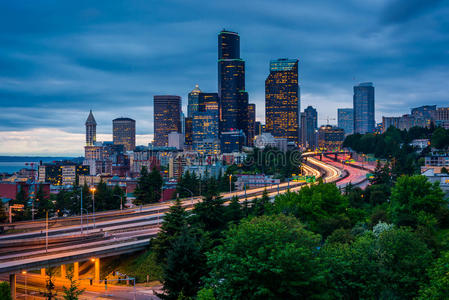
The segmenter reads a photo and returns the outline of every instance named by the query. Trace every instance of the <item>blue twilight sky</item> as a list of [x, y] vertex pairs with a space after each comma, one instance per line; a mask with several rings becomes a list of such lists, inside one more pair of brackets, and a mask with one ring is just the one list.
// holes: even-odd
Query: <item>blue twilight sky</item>
[[256, 103], [258, 120], [264, 120], [264, 81], [268, 73], [269, 60], [281, 57], [298, 58], [300, 62], [301, 108], [311, 105], [318, 109], [320, 123], [326, 123], [326, 117], [335, 118], [337, 107], [352, 107], [352, 85], [365, 81], [373, 81], [376, 88], [376, 117], [379, 122], [382, 115], [400, 115], [408, 112], [411, 107], [427, 104], [449, 105], [449, 0], [316, 0], [310, 1], [288, 0], [229, 0], [225, 1], [155, 0], [80, 0], [74, 1], [52, 0], [0, 0], [0, 154], [83, 154], [84, 125], [89, 109], [93, 109], [98, 125], [99, 139], [111, 140], [112, 119], [121, 116], [133, 117], [137, 122], [138, 143], [145, 144], [151, 141], [153, 130], [152, 98], [156, 94], [173, 94], [182, 96], [185, 107], [188, 93], [197, 83], [203, 91], [213, 92], [217, 91], [217, 33], [223, 28], [238, 31], [241, 37], [241, 56], [246, 62], [246, 86], [251, 102]]

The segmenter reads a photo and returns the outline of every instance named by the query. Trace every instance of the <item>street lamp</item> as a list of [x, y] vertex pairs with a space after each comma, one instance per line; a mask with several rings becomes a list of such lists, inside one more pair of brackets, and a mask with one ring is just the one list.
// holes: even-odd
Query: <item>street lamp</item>
[[27, 299], [27, 293], [28, 295], [27, 290], [27, 271], [22, 271], [23, 276], [24, 274], [25, 280], [25, 299]]
[[90, 190], [92, 194], [93, 208], [92, 207], [93, 211], [93, 228], [97, 227], [96, 226], [95, 223], [95, 195], [96, 189], [95, 187], [91, 187]]
[[193, 201], [194, 193], [190, 190], [184, 187], [180, 187], [188, 191], [191, 195], [191, 201], [193, 207]]
[[229, 188], [231, 194], [232, 192], [232, 174], [230, 174], [229, 177]]

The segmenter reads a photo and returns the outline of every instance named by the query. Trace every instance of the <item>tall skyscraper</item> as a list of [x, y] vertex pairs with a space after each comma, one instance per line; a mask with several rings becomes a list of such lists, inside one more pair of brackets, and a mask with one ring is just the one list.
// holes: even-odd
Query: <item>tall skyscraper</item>
[[[220, 132], [240, 132], [245, 136], [245, 140], [248, 135], [248, 95], [245, 89], [245, 62], [240, 57], [240, 38], [238, 34], [239, 33], [223, 30], [218, 34], [218, 93], [220, 100]], [[236, 143], [236, 149], [240, 146]]]
[[354, 121], [353, 110], [352, 108], [342, 108], [338, 109], [338, 127], [344, 130], [345, 135], [348, 135], [353, 134]]
[[301, 115], [301, 143], [304, 148], [311, 149], [315, 149], [317, 146], [317, 119], [318, 121], [317, 112], [312, 106], [308, 106]]
[[136, 123], [134, 119], [128, 118], [117, 118], [113, 120], [113, 145], [124, 145], [125, 151], [131, 151], [135, 149], [136, 143]]
[[369, 133], [373, 133], [375, 129], [375, 96], [373, 83], [369, 82], [361, 83], [354, 87], [353, 105], [354, 111], [354, 133], [358, 133], [362, 134]]
[[265, 104], [266, 126], [266, 132], [270, 132], [275, 138], [286, 138], [292, 142], [298, 142], [299, 138], [299, 123], [300, 107], [298, 77], [298, 59], [288, 59], [284, 58], [270, 61], [270, 73], [265, 82]]
[[168, 134], [171, 132], [176, 132], [181, 133], [182, 129], [181, 124], [181, 101], [182, 101], [180, 96], [166, 95], [159, 95], [154, 97], [154, 145], [159, 146], [168, 146]]
[[193, 116], [194, 112], [198, 111], [198, 96], [201, 91], [199, 88], [199, 85], [195, 85], [195, 87], [188, 95], [188, 116], [186, 117], [193, 118]]
[[248, 104], [248, 132], [247, 143], [249, 146], [253, 146], [254, 139], [255, 135], [256, 111], [256, 105], [254, 104]]
[[217, 93], [199, 93], [199, 100], [198, 111], [194, 113], [192, 125], [193, 129], [192, 131], [193, 149], [196, 149], [196, 144], [201, 141], [205, 139], [219, 139], [219, 99]]
[[91, 109], [87, 119], [85, 123], [86, 131], [86, 146], [93, 146], [96, 141], [96, 126], [97, 124], [92, 112], [92, 110]]
[[421, 107], [413, 108], [411, 110], [411, 114], [417, 118], [421, 118], [428, 128], [434, 120], [436, 112], [436, 105], [426, 105]]

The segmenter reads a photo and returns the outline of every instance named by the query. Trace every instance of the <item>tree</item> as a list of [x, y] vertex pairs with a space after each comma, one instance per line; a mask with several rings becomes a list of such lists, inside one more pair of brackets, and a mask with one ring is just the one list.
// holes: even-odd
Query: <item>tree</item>
[[44, 295], [46, 298], [48, 300], [56, 299], [57, 294], [55, 290], [54, 277], [55, 277], [54, 270], [52, 267], [48, 267], [47, 269], [46, 267], [46, 290], [44, 294]]
[[163, 284], [164, 294], [158, 295], [163, 299], [173, 300], [182, 299], [191, 299], [188, 297], [195, 297], [202, 284], [201, 277], [205, 275], [206, 262], [206, 258], [202, 251], [201, 241], [198, 241], [194, 234], [190, 232], [188, 228], [184, 227], [181, 232], [172, 243], [167, 255], [167, 263], [164, 267], [163, 272]]
[[187, 214], [184, 208], [183, 208], [179, 199], [176, 199], [175, 203], [171, 206], [170, 206], [169, 210], [165, 215], [159, 232], [156, 238], [151, 241], [151, 247], [155, 252], [157, 257], [160, 262], [165, 263], [167, 258], [167, 254], [171, 246], [171, 243], [175, 240], [182, 230], [187, 224]]
[[268, 195], [268, 193], [266, 189], [265, 188], [261, 198], [260, 199], [256, 197], [253, 201], [253, 204], [251, 208], [252, 213], [256, 216], [260, 216], [264, 215], [267, 210], [269, 210], [269, 207], [267, 207], [271, 204], [270, 199]]
[[326, 283], [326, 272], [317, 256], [320, 237], [305, 229], [296, 218], [279, 215], [244, 219], [237, 227], [232, 227], [226, 234], [223, 243], [208, 254], [208, 265], [211, 269], [206, 282], [206, 286], [214, 289], [217, 299], [310, 299], [323, 297], [327, 294]]
[[125, 206], [126, 200], [125, 193], [122, 188], [121, 188], [117, 185], [115, 185], [112, 191], [112, 197], [110, 202], [108, 205], [108, 209], [116, 209], [123, 208], [124, 204]]
[[233, 196], [229, 204], [226, 208], [226, 212], [225, 213], [227, 222], [233, 224], [238, 224], [242, 218], [243, 216], [243, 212], [241, 206], [241, 205], [237, 196]]
[[34, 206], [37, 212], [36, 215], [37, 218], [45, 218], [46, 216], [47, 211], [50, 217], [54, 209], [54, 206], [50, 199], [49, 195], [45, 193], [42, 187], [42, 185], [39, 185], [35, 198], [35, 204]]
[[414, 233], [410, 229], [393, 227], [383, 224], [376, 229], [377, 235], [372, 232], [368, 232], [360, 236], [352, 244], [332, 243], [326, 243], [320, 252], [320, 256], [329, 270], [333, 286], [332, 291], [335, 293], [332, 298], [347, 299], [412, 299], [417, 296], [420, 284], [426, 281], [426, 268], [432, 259], [432, 254], [423, 241]]
[[203, 201], [197, 203], [194, 208], [190, 222], [193, 226], [202, 230], [206, 232], [210, 233], [212, 239], [215, 240], [221, 236], [221, 232], [227, 227], [227, 222], [226, 213], [227, 209], [224, 205], [224, 200], [219, 196], [214, 196], [211, 191], [208, 196], [205, 197]]
[[63, 287], [63, 291], [64, 295], [63, 296], [64, 300], [78, 300], [80, 295], [86, 290], [84, 289], [79, 289], [79, 285], [75, 279], [74, 281], [73, 275], [73, 271], [68, 271], [67, 273], [67, 277], [70, 283], [69, 289], [64, 286]]
[[420, 291], [420, 295], [419, 299], [425, 300], [429, 299], [442, 300], [446, 299], [449, 294], [449, 280], [448, 276], [449, 272], [449, 252], [444, 252], [441, 257], [436, 260], [429, 269], [428, 274], [430, 280], [428, 284], [423, 284]]
[[438, 127], [433, 133], [431, 137], [431, 143], [432, 147], [439, 149], [444, 149], [448, 147], [449, 145], [449, 131], [441, 127]]
[[[0, 223], [5, 223], [7, 221], [8, 217], [7, 213], [5, 209], [5, 207], [3, 203], [3, 200], [2, 202], [0, 198]], [[0, 233], [2, 230], [3, 229], [0, 229]]]
[[391, 200], [389, 208], [389, 213], [393, 222], [398, 225], [406, 225], [414, 227], [418, 226], [418, 215], [423, 212], [437, 217], [443, 210], [447, 210], [448, 201], [444, 199], [444, 194], [439, 187], [438, 183], [430, 184], [425, 176], [418, 175], [416, 176], [402, 176], [397, 181], [391, 192]]
[[159, 171], [154, 166], [153, 168], [149, 175], [148, 175], [150, 183], [151, 183], [150, 203], [155, 203], [159, 201], [160, 201], [162, 195], [161, 192], [163, 184], [163, 180], [161, 175]]
[[152, 201], [152, 189], [153, 189], [148, 172], [147, 168], [146, 167], [142, 167], [135, 191], [134, 192], [136, 199], [132, 202], [136, 205], [139, 205], [151, 203]]
[[11, 295], [11, 291], [10, 286], [8, 282], [0, 282], [0, 299], [5, 300], [12, 300]]

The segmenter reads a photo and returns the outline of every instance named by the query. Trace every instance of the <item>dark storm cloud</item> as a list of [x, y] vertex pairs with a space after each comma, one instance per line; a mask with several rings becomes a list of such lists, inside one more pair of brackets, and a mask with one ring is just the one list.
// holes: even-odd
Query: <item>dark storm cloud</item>
[[99, 127], [99, 133], [110, 133], [112, 119], [121, 115], [136, 118], [138, 134], [152, 133], [152, 99], [155, 94], [176, 94], [182, 96], [185, 106], [187, 94], [197, 82], [202, 90], [211, 92], [217, 90], [217, 33], [223, 28], [239, 31], [241, 38], [241, 56], [246, 62], [246, 88], [250, 95], [250, 101], [257, 103], [257, 116], [264, 118], [264, 81], [267, 75], [269, 59], [283, 57], [300, 58], [301, 108], [312, 105], [318, 108], [320, 119], [336, 116], [336, 107], [352, 106], [352, 86], [363, 81], [373, 81], [376, 87], [377, 116], [408, 113], [408, 108], [425, 104], [447, 105], [449, 89], [446, 82], [449, 77], [449, 40], [448, 1], [351, 0], [279, 1], [260, 0], [198, 1], [173, 0], [169, 1], [69, 1], [51, 0], [33, 1], [1, 1], [0, 9], [0, 131], [21, 130], [44, 127], [59, 128], [72, 133], [82, 133], [88, 110], [93, 108]]

